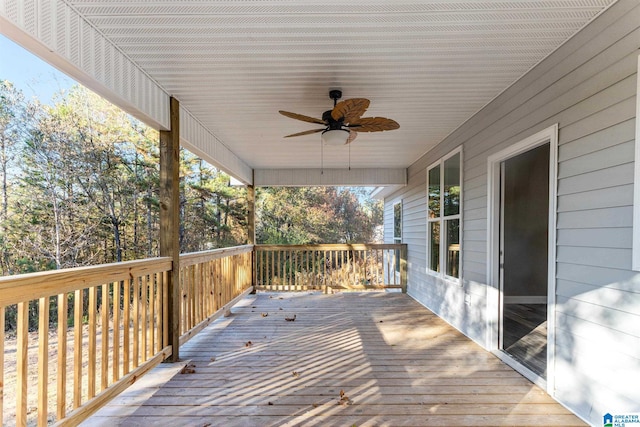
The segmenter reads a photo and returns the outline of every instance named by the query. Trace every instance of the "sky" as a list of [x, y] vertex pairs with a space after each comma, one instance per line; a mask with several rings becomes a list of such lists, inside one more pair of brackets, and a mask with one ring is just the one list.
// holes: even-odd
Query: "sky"
[[0, 34], [0, 80], [8, 80], [13, 83], [16, 88], [20, 89], [27, 98], [37, 97], [42, 103], [50, 103], [54, 94], [60, 91], [68, 88], [76, 83], [67, 76], [4, 36]]

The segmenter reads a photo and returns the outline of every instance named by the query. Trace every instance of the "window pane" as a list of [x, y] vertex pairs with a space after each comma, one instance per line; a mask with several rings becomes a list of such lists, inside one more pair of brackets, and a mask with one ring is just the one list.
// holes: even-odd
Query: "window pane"
[[445, 161], [444, 164], [444, 216], [456, 215], [460, 213], [460, 152]]
[[400, 239], [402, 230], [401, 229], [402, 207], [401, 203], [398, 203], [394, 205], [394, 239]]
[[440, 215], [440, 166], [437, 166], [429, 170], [428, 175], [428, 194], [429, 214], [429, 218], [438, 218]]
[[435, 271], [440, 272], [440, 260], [439, 256], [440, 244], [440, 221], [435, 221], [433, 222], [429, 222], [430, 235], [429, 242], [429, 269]]
[[446, 275], [459, 278], [460, 247], [459, 235], [460, 236], [459, 230], [460, 220], [458, 219], [445, 220], [447, 252], [446, 259]]

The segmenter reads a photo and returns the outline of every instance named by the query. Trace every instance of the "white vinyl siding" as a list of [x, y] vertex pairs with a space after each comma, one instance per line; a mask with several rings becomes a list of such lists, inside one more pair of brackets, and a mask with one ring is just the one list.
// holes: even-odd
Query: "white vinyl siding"
[[[640, 1], [620, 0], [472, 117], [437, 146], [408, 168], [408, 186], [389, 196], [385, 204], [403, 199], [404, 240], [408, 245], [408, 294], [482, 345], [488, 346], [487, 319], [487, 157], [557, 123], [559, 127], [556, 262], [556, 328], [555, 389], [550, 391], [556, 398], [590, 423], [599, 425], [605, 412], [637, 412], [640, 392], [636, 381], [627, 381], [640, 375], [640, 274], [632, 270], [633, 203], [636, 136], [638, 49], [640, 45]], [[464, 148], [463, 177], [463, 253], [461, 270], [465, 273], [459, 286], [452, 286], [442, 278], [427, 273], [427, 211], [426, 184], [427, 168], [459, 146]]]
[[[632, 263], [633, 270], [640, 271], [640, 185], [636, 185], [634, 196], [635, 203], [634, 204], [633, 231], [633, 240]], [[634, 180], [636, 183], [640, 182], [640, 120], [637, 118], [640, 117], [640, 77], [640, 56], [639, 54], [636, 78], [636, 127], [635, 138], [636, 142], [634, 159], [635, 163], [635, 167]]]

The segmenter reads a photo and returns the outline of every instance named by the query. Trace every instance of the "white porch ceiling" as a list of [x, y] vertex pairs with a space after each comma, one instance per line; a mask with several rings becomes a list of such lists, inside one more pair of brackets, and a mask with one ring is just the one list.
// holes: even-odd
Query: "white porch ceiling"
[[[267, 0], [137, 0], [64, 0], [88, 22], [196, 117], [214, 136], [253, 169], [320, 168], [320, 134], [288, 139], [282, 136], [316, 127], [278, 115], [280, 109], [318, 117], [333, 105], [328, 96], [329, 89], [342, 89], [344, 98], [363, 97], [372, 100], [367, 116], [386, 116], [399, 122], [402, 128], [391, 132], [360, 134], [351, 147], [352, 168], [406, 168], [606, 8], [614, 0], [532, 0], [528, 1], [482, 0], [369, 1]], [[349, 162], [347, 147], [324, 147], [324, 168], [346, 168]]]

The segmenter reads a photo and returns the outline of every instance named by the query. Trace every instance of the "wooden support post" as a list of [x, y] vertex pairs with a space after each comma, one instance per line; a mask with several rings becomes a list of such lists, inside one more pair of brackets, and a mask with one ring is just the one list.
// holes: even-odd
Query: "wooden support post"
[[402, 287], [402, 292], [405, 293], [407, 292], [407, 245], [403, 243], [400, 253], [400, 283]]
[[[256, 244], [255, 231], [255, 189], [253, 185], [247, 185], [247, 217], [248, 237], [247, 244], [254, 245]], [[257, 267], [255, 246], [251, 253], [251, 283], [253, 287], [253, 294], [256, 290], [256, 265]]]
[[174, 265], [168, 275], [168, 312], [162, 314], [168, 317], [168, 342], [163, 343], [163, 347], [172, 346], [171, 362], [177, 362], [179, 358], [180, 317], [179, 276], [179, 256], [180, 252], [179, 243], [179, 167], [180, 132], [179, 127], [179, 101], [171, 96], [170, 101], [170, 131], [160, 131], [160, 256], [171, 257]]

